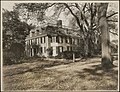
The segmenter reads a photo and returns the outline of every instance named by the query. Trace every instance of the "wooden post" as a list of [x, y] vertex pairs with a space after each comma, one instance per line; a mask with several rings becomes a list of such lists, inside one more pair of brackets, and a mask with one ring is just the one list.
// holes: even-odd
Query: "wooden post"
[[73, 62], [75, 62], [75, 53], [73, 51]]

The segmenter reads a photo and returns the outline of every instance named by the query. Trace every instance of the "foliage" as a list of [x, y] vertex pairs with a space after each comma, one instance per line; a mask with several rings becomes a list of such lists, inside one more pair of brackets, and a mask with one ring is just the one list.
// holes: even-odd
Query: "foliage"
[[[98, 7], [99, 3], [60, 3], [55, 6], [55, 9], [57, 9], [56, 13], [55, 13], [59, 18], [58, 14], [56, 14], [59, 11], [61, 10], [61, 14], [63, 11], [65, 16], [66, 14], [67, 16], [71, 14], [74, 17], [70, 17], [70, 27], [71, 25], [74, 29], [75, 26], [79, 27], [80, 31], [79, 29], [81, 35], [83, 35], [82, 37], [84, 41], [84, 47], [85, 53], [92, 54], [92, 53], [96, 53], [96, 50], [97, 49], [101, 50], [99, 49], [100, 47], [101, 42], [100, 39], [101, 35], [101, 31], [99, 31], [98, 16]], [[117, 25], [116, 23], [118, 19], [119, 18], [115, 15], [119, 12], [117, 12], [113, 10], [107, 12], [107, 20], [109, 23], [110, 32], [115, 35], [117, 35], [117, 30], [118, 30], [116, 26]], [[96, 48], [95, 50], [93, 47], [97, 47]], [[93, 52], [91, 51], [95, 51], [95, 52]], [[100, 52], [101, 51], [97, 52], [100, 53]], [[62, 6], [64, 7], [61, 7]]]
[[[31, 20], [36, 20], [39, 25], [39, 22], [44, 20], [46, 18], [45, 14], [47, 9], [54, 7], [54, 13], [52, 17], [53, 17], [56, 19], [57, 16], [59, 19], [59, 15], [64, 12], [64, 15], [67, 16], [71, 14], [74, 17], [71, 17], [71, 23], [74, 24], [70, 26], [75, 27], [76, 25], [78, 29], [79, 27], [79, 31], [82, 36], [82, 38], [84, 42], [84, 46], [83, 50], [85, 56], [86, 55], [85, 53], [89, 54], [96, 53], [100, 53], [101, 48], [100, 43], [101, 45], [101, 38], [100, 40], [101, 35], [101, 31], [99, 31], [99, 26], [101, 26], [97, 23], [99, 22], [98, 13], [99, 3], [19, 3], [14, 6], [14, 11], [11, 11], [3, 10], [3, 48], [6, 49], [10, 49], [11, 44], [16, 42], [21, 43], [24, 45], [26, 34], [28, 34], [30, 29], [32, 28], [30, 24], [29, 26]], [[118, 30], [116, 22], [117, 22], [118, 17], [114, 16], [118, 13], [114, 11], [108, 11], [107, 14], [106, 19], [107, 17], [107, 21], [109, 24], [110, 32], [116, 35], [117, 35], [117, 30]], [[96, 52], [97, 51], [99, 52]]]
[[53, 48], [51, 47], [50, 46], [47, 50], [48, 55], [51, 56], [52, 56], [53, 52]]
[[32, 20], [33, 21], [34, 19], [34, 22], [37, 18], [37, 22], [42, 21], [44, 20], [45, 16], [45, 11], [50, 7], [55, 4], [53, 3], [17, 3], [19, 4], [15, 4], [14, 8], [16, 12], [17, 11], [21, 17], [22, 20], [27, 22]]
[[73, 52], [75, 54], [75, 58], [79, 58], [84, 56], [84, 53], [83, 52], [75, 51], [65, 51], [60, 53], [54, 58], [65, 59], [73, 59]]
[[28, 25], [27, 23], [23, 22], [20, 21], [18, 13], [14, 11], [11, 11], [3, 10], [3, 47], [4, 49], [8, 49], [8, 44], [11, 45], [11, 43], [18, 42], [18, 43], [22, 43], [24, 46], [25, 42], [25, 38], [26, 36], [29, 32], [32, 27], [33, 26]]
[[[7, 63], [8, 61], [8, 65], [10, 62], [10, 64], [15, 63], [20, 60], [21, 56], [22, 58], [23, 56], [22, 54], [24, 53], [25, 45], [25, 38], [26, 36], [29, 32], [32, 27], [33, 26], [31, 26], [24, 22], [21, 22], [19, 18], [19, 14], [17, 12], [13, 11], [8, 11], [3, 9], [3, 22], [2, 20], [3, 24], [3, 48], [5, 52], [2, 53], [5, 53], [3, 56], [5, 60], [4, 59], [4, 63]], [[9, 57], [10, 52], [11, 54]]]

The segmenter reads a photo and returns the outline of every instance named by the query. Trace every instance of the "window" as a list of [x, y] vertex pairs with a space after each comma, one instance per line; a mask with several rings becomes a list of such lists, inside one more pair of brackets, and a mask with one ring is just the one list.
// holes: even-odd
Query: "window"
[[33, 44], [33, 39], [31, 39], [31, 44]]
[[30, 56], [32, 56], [32, 47], [30, 50]]
[[75, 43], [75, 39], [73, 37], [72, 42], [74, 45]]
[[59, 47], [60, 52], [63, 52], [63, 47], [61, 47], [63, 46]]
[[72, 38], [68, 38], [70, 39], [70, 44], [72, 44]]
[[62, 53], [63, 51], [63, 46], [62, 48]]
[[59, 36], [59, 42], [62, 43], [61, 36]]
[[61, 37], [61, 43], [63, 43], [63, 37]]
[[67, 43], [71, 42], [69, 40], [69, 36], [67, 39]]
[[39, 38], [37, 38], [37, 42], [39, 46]]
[[77, 44], [79, 44], [79, 39], [77, 39]]
[[52, 42], [56, 42], [56, 37], [52, 37]]
[[52, 41], [52, 37], [50, 35], [49, 38], [48, 38], [51, 43]]
[[67, 37], [65, 37], [65, 43], [67, 43]]
[[54, 42], [54, 37], [52, 37], [52, 42]]
[[77, 39], [75, 39], [75, 44], [77, 44]]
[[30, 39], [28, 42], [28, 45], [30, 45]]
[[30, 41], [30, 46], [32, 43], [32, 38]]
[[36, 45], [37, 43], [37, 38], [34, 39], [35, 43]]
[[67, 46], [67, 51], [69, 51], [69, 46]]
[[59, 42], [59, 36], [56, 37], [56, 42], [60, 43]]
[[57, 48], [56, 46], [56, 54], [58, 54], [59, 50], [58, 46]]
[[46, 47], [44, 47], [44, 53], [46, 53]]
[[41, 36], [41, 43], [43, 43], [42, 38]]
[[75, 47], [72, 47], [73, 52], [75, 49]]
[[45, 38], [47, 37], [44, 37], [44, 44], [45, 42]]
[[63, 37], [60, 36], [59, 38], [59, 42], [62, 43], [63, 43]]
[[70, 47], [70, 51], [72, 51], [72, 47]]
[[43, 50], [41, 46], [40, 49], [40, 53], [43, 53]]

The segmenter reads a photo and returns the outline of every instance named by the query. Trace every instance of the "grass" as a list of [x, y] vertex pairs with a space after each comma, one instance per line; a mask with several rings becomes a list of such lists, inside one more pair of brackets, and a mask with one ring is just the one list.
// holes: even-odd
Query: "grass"
[[[107, 71], [104, 70], [100, 65], [100, 58], [91, 58], [93, 59], [88, 59], [83, 62], [75, 62], [73, 63], [65, 61], [50, 61], [46, 60], [32, 59], [32, 62], [29, 63], [25, 63], [14, 65], [4, 66], [3, 69], [3, 89], [6, 90], [117, 90], [118, 84], [118, 72], [117, 68], [118, 60], [114, 61], [114, 64], [117, 66]], [[29, 62], [29, 58], [28, 61]]]

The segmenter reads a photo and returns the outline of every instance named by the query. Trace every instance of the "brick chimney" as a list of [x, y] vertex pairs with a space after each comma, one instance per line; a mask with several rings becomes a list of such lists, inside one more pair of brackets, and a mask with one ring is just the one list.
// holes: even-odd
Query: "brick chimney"
[[62, 20], [58, 20], [57, 23], [57, 27], [60, 27], [61, 29], [62, 25]]

